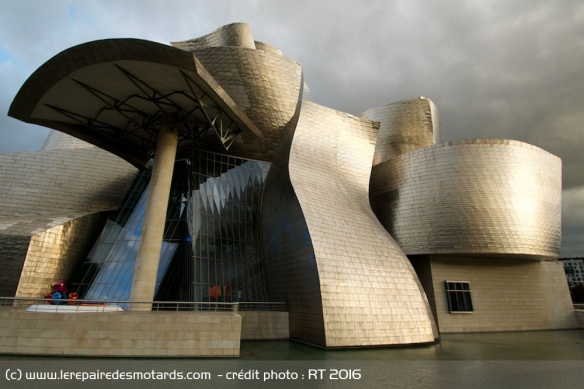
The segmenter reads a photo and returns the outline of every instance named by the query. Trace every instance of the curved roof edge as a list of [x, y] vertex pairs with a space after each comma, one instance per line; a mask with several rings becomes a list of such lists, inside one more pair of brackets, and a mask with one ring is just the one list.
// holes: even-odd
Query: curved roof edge
[[210, 33], [200, 37], [186, 40], [184, 41], [170, 42], [173, 47], [188, 51], [195, 47], [233, 46], [243, 48], [256, 49], [256, 44], [254, 40], [250, 25], [247, 23], [236, 22], [222, 26]]
[[150, 157], [151, 150], [141, 151], [124, 144], [114, 144], [111, 139], [90, 134], [83, 125], [42, 119], [33, 117], [33, 112], [46, 93], [55, 85], [75, 71], [94, 65], [106, 64], [118, 61], [135, 61], [169, 66], [185, 71], [194, 76], [193, 82], [210, 97], [231, 119], [241, 130], [247, 130], [257, 137], [263, 137], [263, 133], [237, 105], [192, 53], [159, 43], [139, 39], [123, 38], [93, 41], [72, 47], [57, 54], [42, 65], [30, 76], [20, 89], [9, 108], [8, 115], [22, 121], [55, 129], [69, 134], [112, 152], [139, 167], [145, 167]]
[[470, 145], [505, 145], [522, 147], [534, 150], [545, 153], [560, 160], [561, 158], [542, 148], [529, 143], [517, 140], [501, 138], [475, 138], [471, 139], [466, 139], [444, 142], [433, 145], [427, 147], [436, 147], [434, 148], [443, 147], [457, 146]]

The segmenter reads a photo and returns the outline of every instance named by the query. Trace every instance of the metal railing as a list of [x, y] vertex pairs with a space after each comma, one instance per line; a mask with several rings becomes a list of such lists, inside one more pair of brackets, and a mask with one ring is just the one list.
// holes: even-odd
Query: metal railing
[[145, 311], [207, 311], [224, 312], [253, 311], [286, 311], [286, 302], [201, 302], [167, 301], [137, 301], [115, 300], [98, 300], [64, 299], [26, 298], [4, 297], [0, 297], [0, 307], [6, 308], [8, 307], [21, 310], [25, 309], [32, 312], [113, 312], [126, 310]]
[[242, 311], [286, 311], [287, 307], [285, 302], [239, 302], [239, 310]]
[[86, 312], [117, 312], [126, 310], [137, 311], [162, 311], [166, 312], [177, 311], [198, 311], [231, 312], [238, 312], [239, 303], [217, 302], [190, 302], [168, 301], [137, 301], [115, 300], [98, 300], [64, 299], [24, 298], [0, 297], [0, 307], [4, 309], [8, 308], [20, 310], [24, 309], [30, 312], [55, 312], [64, 313], [69, 312], [73, 313]]
[[584, 304], [579, 303], [577, 304], [573, 304], [575, 310], [584, 310]]

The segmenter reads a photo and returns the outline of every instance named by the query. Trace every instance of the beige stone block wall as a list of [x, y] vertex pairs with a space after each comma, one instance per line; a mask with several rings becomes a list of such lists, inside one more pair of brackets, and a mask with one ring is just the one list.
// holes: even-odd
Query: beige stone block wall
[[584, 328], [584, 310], [579, 310], [575, 311], [576, 320], [578, 328]]
[[239, 357], [241, 329], [241, 316], [235, 313], [213, 312], [206, 313], [200, 312], [133, 312], [111, 313], [37, 313], [3, 307], [0, 311], [0, 354], [131, 357]]
[[[562, 265], [556, 261], [535, 261], [501, 260], [474, 258], [443, 258], [431, 257], [431, 268], [438, 326], [441, 333], [535, 330], [577, 328], [577, 323]], [[446, 281], [469, 281], [474, 309], [473, 313], [449, 313], [444, 283]]]
[[242, 323], [241, 340], [257, 340], [280, 339], [289, 339], [289, 316], [288, 312], [260, 311], [240, 311], [239, 313], [242, 318]]

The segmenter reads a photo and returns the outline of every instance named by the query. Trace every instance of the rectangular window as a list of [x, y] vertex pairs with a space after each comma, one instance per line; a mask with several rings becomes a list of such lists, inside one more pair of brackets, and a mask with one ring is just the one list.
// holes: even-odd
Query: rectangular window
[[575, 274], [575, 270], [573, 266], [572, 265], [568, 265], [564, 267], [565, 274], [568, 275], [573, 275]]
[[472, 302], [469, 282], [453, 281], [445, 281], [446, 292], [448, 304], [449, 311], [450, 313], [457, 312], [473, 312], [473, 307]]

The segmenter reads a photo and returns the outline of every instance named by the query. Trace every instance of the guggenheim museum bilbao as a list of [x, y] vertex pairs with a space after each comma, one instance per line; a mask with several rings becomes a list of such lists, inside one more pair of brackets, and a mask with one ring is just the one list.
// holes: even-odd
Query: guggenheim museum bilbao
[[[558, 262], [561, 231], [561, 159], [537, 147], [517, 141], [501, 139], [477, 139], [440, 143], [438, 108], [425, 97], [382, 105], [354, 116], [313, 102], [300, 64], [284, 56], [279, 49], [254, 40], [249, 25], [238, 23], [224, 26], [203, 37], [167, 45], [136, 39], [111, 39], [84, 43], [57, 54], [34, 72], [18, 92], [7, 114], [17, 119], [53, 129], [40, 152], [0, 154], [0, 296], [15, 298], [43, 298], [54, 282], [62, 281], [84, 301], [125, 301], [124, 312], [106, 315], [153, 315], [152, 306], [130, 303], [149, 301], [251, 303], [283, 302], [286, 308], [286, 334], [279, 336], [327, 348], [432, 343], [443, 333], [575, 328], [577, 324], [562, 265]], [[233, 314], [244, 328], [249, 317], [241, 309]]]

